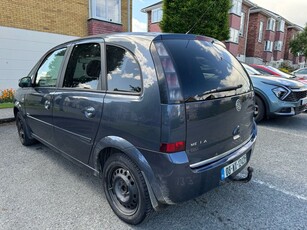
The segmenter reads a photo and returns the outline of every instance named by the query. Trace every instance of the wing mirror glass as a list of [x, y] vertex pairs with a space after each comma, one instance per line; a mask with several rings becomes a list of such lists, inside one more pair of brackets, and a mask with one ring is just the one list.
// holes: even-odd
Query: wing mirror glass
[[26, 87], [30, 87], [32, 86], [32, 82], [30, 77], [26, 76], [28, 77], [24, 77], [19, 80], [19, 85], [18, 83], [19, 87], [23, 88]]

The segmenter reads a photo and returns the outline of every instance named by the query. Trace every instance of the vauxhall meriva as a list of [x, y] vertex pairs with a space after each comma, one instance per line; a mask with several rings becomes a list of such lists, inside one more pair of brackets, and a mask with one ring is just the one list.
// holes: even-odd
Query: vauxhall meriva
[[175, 204], [198, 196], [218, 186], [225, 181], [231, 181], [248, 164], [253, 150], [257, 134], [254, 118], [254, 93], [250, 79], [240, 63], [226, 50], [221, 42], [203, 36], [176, 34], [139, 33], [123, 33], [95, 36], [64, 43], [52, 49], [44, 55], [27, 76], [21, 79], [16, 93], [14, 110], [19, 136], [23, 145], [30, 145], [37, 140], [76, 162], [92, 170], [97, 175], [102, 175], [105, 194], [111, 207], [118, 217], [130, 224], [139, 224], [153, 209], [157, 210], [160, 204]]

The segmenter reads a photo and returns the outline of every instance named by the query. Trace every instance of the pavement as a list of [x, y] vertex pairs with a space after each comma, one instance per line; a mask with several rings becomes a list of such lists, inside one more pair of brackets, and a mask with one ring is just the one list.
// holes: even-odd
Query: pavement
[[0, 109], [0, 124], [13, 121], [15, 120], [13, 110], [13, 108], [8, 108], [6, 109]]

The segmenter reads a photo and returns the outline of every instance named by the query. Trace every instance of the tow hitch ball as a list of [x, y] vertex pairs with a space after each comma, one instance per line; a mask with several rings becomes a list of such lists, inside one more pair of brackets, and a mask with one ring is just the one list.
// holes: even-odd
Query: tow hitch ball
[[241, 182], [246, 183], [250, 181], [252, 177], [253, 169], [252, 167], [248, 167], [247, 169], [248, 173], [246, 177], [244, 178], [232, 178], [231, 180], [235, 182]]

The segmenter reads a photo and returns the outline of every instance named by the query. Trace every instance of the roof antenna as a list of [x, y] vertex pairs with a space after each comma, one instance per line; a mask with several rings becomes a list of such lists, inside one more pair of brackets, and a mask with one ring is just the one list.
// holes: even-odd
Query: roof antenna
[[210, 2], [210, 4], [206, 10], [201, 16], [193, 25], [186, 33], [187, 34], [189, 34], [200, 21], [201, 21], [205, 14], [206, 14], [213, 4], [215, 4], [215, 1], [211, 1], [213, 2]]

